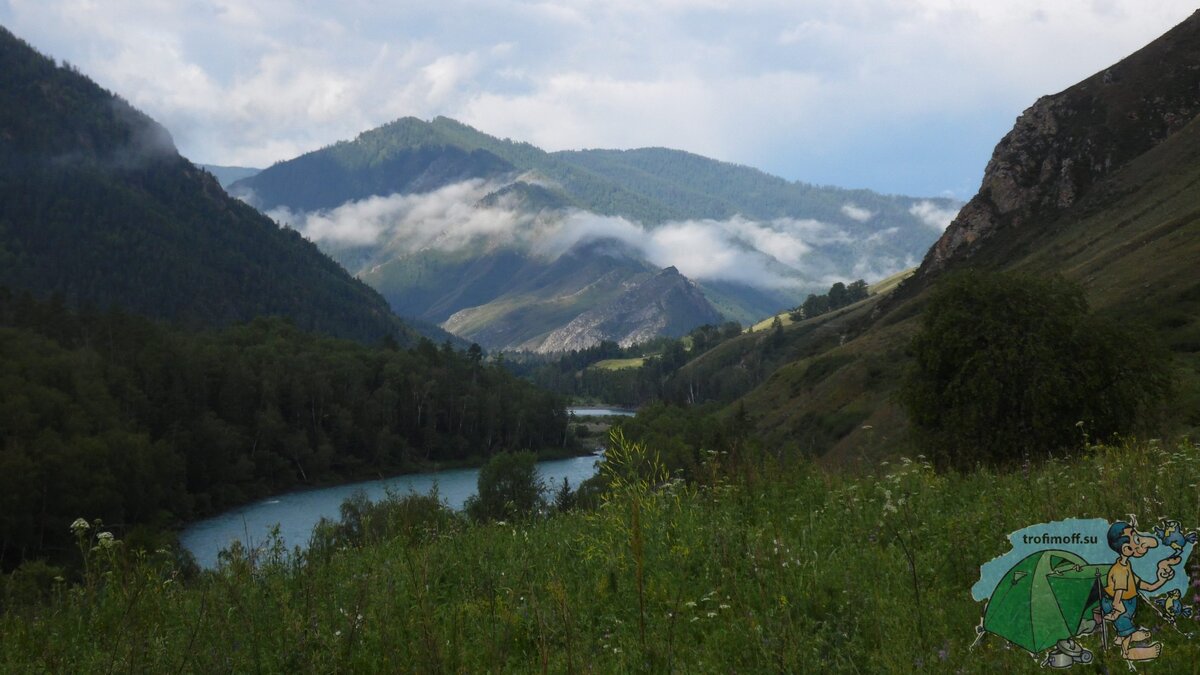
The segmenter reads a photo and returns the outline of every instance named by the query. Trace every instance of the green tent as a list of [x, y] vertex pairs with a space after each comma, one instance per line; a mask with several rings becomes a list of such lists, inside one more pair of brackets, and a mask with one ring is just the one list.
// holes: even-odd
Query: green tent
[[1074, 553], [1056, 550], [1047, 550], [1034, 553], [1020, 561], [1004, 575], [991, 595], [984, 615], [983, 628], [1031, 652], [1040, 652], [1053, 646], [1060, 640], [1073, 638], [1078, 634], [1082, 621], [1090, 615], [1099, 602], [1098, 589], [1106, 583], [1109, 564], [1091, 565]]

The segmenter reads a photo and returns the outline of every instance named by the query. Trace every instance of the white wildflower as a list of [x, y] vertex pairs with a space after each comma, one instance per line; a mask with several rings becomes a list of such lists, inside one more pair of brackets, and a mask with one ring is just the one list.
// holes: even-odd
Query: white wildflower
[[77, 536], [79, 536], [87, 532], [90, 528], [89, 523], [81, 517], [78, 518], [71, 524], [69, 529]]

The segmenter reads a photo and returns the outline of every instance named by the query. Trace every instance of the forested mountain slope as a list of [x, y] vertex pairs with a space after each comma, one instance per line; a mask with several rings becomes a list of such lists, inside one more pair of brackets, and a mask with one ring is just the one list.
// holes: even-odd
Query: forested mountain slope
[[179, 156], [166, 129], [68, 66], [60, 66], [0, 27], [0, 285], [29, 290], [40, 295], [60, 294], [72, 305], [105, 308], [111, 305], [193, 326], [223, 325], [265, 315], [284, 315], [303, 328], [371, 342], [390, 334], [407, 342], [413, 334], [390, 312], [386, 302], [294, 231], [283, 229], [245, 204], [229, 197], [211, 176]]
[[463, 352], [422, 339], [410, 348], [370, 346], [306, 333], [276, 317], [220, 330], [184, 330], [119, 311], [75, 313], [56, 302], [0, 291], [0, 572], [41, 556], [61, 561], [75, 548], [68, 525], [81, 514], [134, 537], [140, 545], [155, 549], [179, 523], [227, 509], [253, 499], [301, 487], [436, 468], [439, 464], [481, 462], [503, 450], [572, 451], [563, 401], [484, 361], [478, 348]]
[[[636, 284], [642, 269], [676, 267], [696, 285], [722, 318], [749, 323], [794, 305], [809, 291], [829, 286], [828, 278], [882, 276], [914, 265], [958, 206], [949, 200], [916, 199], [791, 182], [748, 168], [673, 150], [546, 152], [530, 144], [496, 138], [441, 116], [429, 122], [407, 117], [277, 165], [231, 186], [231, 192], [305, 233], [355, 274], [381, 292], [399, 314], [437, 323], [490, 347], [516, 349], [584, 348], [594, 343], [543, 339], [587, 311], [605, 312], [613, 298], [591, 284]], [[551, 271], [564, 268], [556, 259], [568, 252], [587, 267], [605, 271], [596, 279], [567, 274], [580, 282], [569, 288]], [[624, 252], [626, 276], [615, 279], [612, 264], [581, 258], [607, 255], [614, 244]], [[527, 324], [524, 336], [508, 338], [512, 321]], [[724, 262], [714, 271], [710, 259], [732, 257], [745, 263]], [[621, 335], [604, 333], [598, 338], [621, 340]], [[689, 310], [667, 311], [683, 318]]]

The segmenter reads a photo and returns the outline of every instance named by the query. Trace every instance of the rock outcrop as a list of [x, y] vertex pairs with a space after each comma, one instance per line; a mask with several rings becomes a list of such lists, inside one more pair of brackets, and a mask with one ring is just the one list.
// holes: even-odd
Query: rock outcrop
[[1175, 28], [1119, 63], [1058, 94], [1043, 97], [1021, 115], [1012, 130], [998, 144], [986, 168], [980, 191], [962, 210], [925, 257], [917, 278], [927, 278], [944, 269], [950, 261], [970, 257], [981, 242], [1002, 229], [1045, 226], [1084, 197], [1102, 178], [1162, 142], [1200, 114], [1200, 10]]
[[537, 346], [536, 351], [546, 353], [585, 349], [606, 340], [615, 341], [625, 347], [663, 335], [678, 337], [699, 325], [720, 323], [723, 317], [709, 302], [697, 286], [671, 266], [652, 277], [634, 285], [610, 303], [590, 309], [580, 314], [563, 327], [552, 332]]

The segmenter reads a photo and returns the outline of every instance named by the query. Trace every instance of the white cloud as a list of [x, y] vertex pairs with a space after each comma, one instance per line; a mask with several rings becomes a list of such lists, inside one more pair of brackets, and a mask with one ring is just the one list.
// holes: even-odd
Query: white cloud
[[869, 220], [873, 217], [874, 213], [867, 209], [859, 207], [850, 202], [841, 206], [841, 212], [848, 217], [859, 222], [865, 222]]
[[465, 249], [480, 250], [510, 246], [552, 259], [580, 245], [604, 241], [620, 242], [657, 267], [674, 266], [691, 279], [731, 281], [772, 289], [795, 289], [811, 286], [815, 277], [829, 274], [828, 247], [852, 248], [856, 241], [837, 226], [814, 220], [782, 218], [770, 221], [755, 221], [738, 216], [725, 220], [694, 220], [670, 222], [650, 228], [621, 217], [602, 216], [582, 210], [527, 212], [509, 195], [482, 206], [480, 201], [505, 186], [501, 183], [473, 179], [423, 194], [376, 196], [314, 213], [296, 213], [280, 208], [267, 214], [329, 249], [369, 247], [380, 250], [368, 264], [424, 250], [457, 251]]
[[[682, 148], [763, 168], [792, 178], [890, 190], [917, 184], [923, 194], [973, 190], [990, 150], [1018, 113], [1043, 94], [1060, 90], [1134, 51], [1194, 11], [1194, 0], [1008, 0], [826, 0], [575, 0], [567, 2], [449, 0], [439, 3], [315, 3], [296, 1], [182, 3], [165, 0], [8, 0], [0, 5], [0, 22], [55, 57], [69, 60], [168, 126], [185, 155], [200, 161], [261, 166], [323, 146], [404, 115], [456, 117], [492, 133], [555, 148], [658, 145]], [[931, 158], [912, 171], [913, 153], [928, 153]]]
[[267, 213], [274, 219], [299, 231], [312, 241], [334, 247], [385, 246], [390, 252], [404, 254], [426, 249], [456, 251], [481, 241], [494, 245], [518, 244], [525, 246], [541, 232], [537, 215], [521, 212], [504, 201], [493, 207], [476, 206], [479, 201], [503, 185], [476, 179], [446, 186], [430, 193], [377, 196], [344, 204], [334, 209], [310, 213], [294, 213], [286, 209], [278, 209]]
[[909, 213], [915, 216], [924, 224], [940, 232], [945, 230], [958, 214], [958, 209], [949, 209], [940, 207], [935, 203], [927, 200], [923, 200], [913, 204], [909, 209]]

